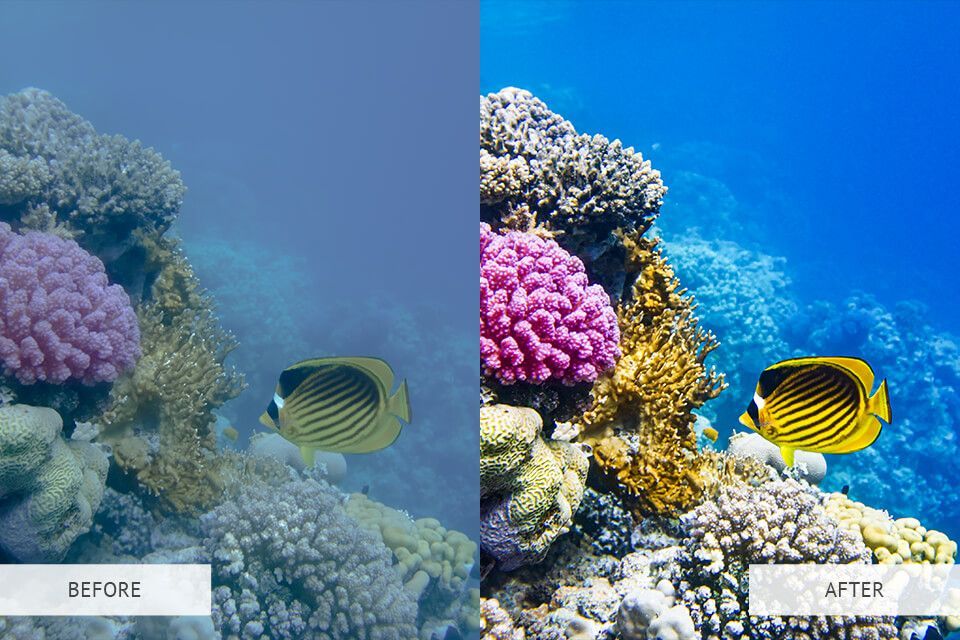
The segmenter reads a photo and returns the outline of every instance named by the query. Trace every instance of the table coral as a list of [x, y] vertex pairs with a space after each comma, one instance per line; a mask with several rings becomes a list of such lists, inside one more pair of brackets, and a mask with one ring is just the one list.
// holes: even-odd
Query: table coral
[[[642, 511], [676, 513], [693, 505], [701, 492], [697, 475], [695, 419], [692, 411], [720, 393], [724, 387], [723, 378], [704, 364], [705, 358], [717, 345], [712, 335], [699, 326], [693, 301], [684, 291], [654, 241], [633, 234], [622, 237], [628, 252], [625, 270], [633, 280], [630, 301], [621, 304], [618, 311], [621, 333], [621, 356], [612, 372], [600, 378], [593, 388], [594, 404], [583, 416], [582, 439], [593, 444], [596, 461], [639, 500]], [[629, 441], [617, 433], [630, 435]]]
[[892, 618], [858, 617], [773, 617], [752, 618], [747, 615], [747, 573], [750, 564], [785, 563], [870, 563], [870, 551], [861, 540], [841, 527], [821, 506], [816, 490], [790, 479], [765, 484], [758, 488], [728, 487], [715, 500], [704, 503], [682, 518], [687, 533], [675, 567], [673, 581], [680, 599], [688, 608], [702, 638], [713, 640], [729, 637], [769, 638], [790, 637], [835, 638], [846, 637], [897, 638], [897, 629]]
[[567, 531], [582, 498], [588, 466], [587, 456], [579, 446], [564, 442], [544, 440], [541, 435], [542, 421], [536, 411], [528, 408], [503, 405], [481, 407], [481, 546], [484, 552], [496, 560], [500, 569], [508, 571], [523, 565], [540, 561], [556, 538]]
[[496, 377], [501, 383], [529, 382], [537, 385], [554, 379], [568, 385], [583, 381], [594, 382], [599, 374], [612, 367], [619, 353], [617, 345], [620, 337], [616, 317], [607, 294], [599, 285], [589, 285], [582, 262], [562, 249], [555, 241], [544, 239], [532, 234], [513, 231], [500, 235], [492, 232], [489, 225], [482, 223], [480, 229], [480, 349], [484, 375]]
[[99, 447], [86, 442], [66, 441], [61, 437], [62, 421], [56, 411], [48, 408], [14, 404], [0, 406], [0, 550], [21, 562], [60, 562], [76, 538], [89, 530], [103, 495], [108, 466], [107, 456]]
[[203, 547], [213, 567], [213, 620], [223, 637], [268, 637], [278, 640], [308, 638], [335, 640], [409, 640], [417, 637], [415, 597], [408, 592], [392, 564], [392, 554], [378, 537], [360, 527], [345, 513], [339, 494], [325, 483], [312, 480], [298, 480], [276, 486], [254, 482], [241, 487], [238, 494], [201, 518], [205, 536]]
[[5, 375], [13, 376], [22, 384], [28, 385], [39, 381], [59, 384], [75, 379], [87, 385], [113, 381], [122, 373], [132, 368], [140, 354], [140, 335], [137, 321], [128, 296], [120, 286], [109, 284], [102, 262], [79, 247], [75, 242], [41, 232], [15, 233], [7, 223], [0, 223], [0, 299], [4, 300], [0, 314], [0, 357]]
[[666, 190], [657, 171], [633, 149], [599, 135], [578, 134], [572, 124], [550, 110], [529, 92], [513, 87], [480, 98], [480, 185], [481, 219], [494, 225], [525, 231], [537, 227], [555, 236], [560, 245], [586, 262], [588, 270], [616, 299], [620, 297], [622, 280], [616, 267], [623, 253], [613, 232], [618, 229], [645, 231], [656, 217]]
[[363, 528], [374, 533], [392, 552], [397, 561], [396, 567], [408, 591], [419, 601], [418, 625], [422, 640], [430, 640], [430, 630], [448, 622], [459, 628], [462, 636], [478, 628], [478, 591], [466, 589], [466, 584], [475, 559], [477, 545], [461, 532], [445, 529], [435, 518], [420, 518], [415, 521], [408, 515], [377, 502], [361, 494], [352, 494], [344, 505], [346, 513], [360, 523]]

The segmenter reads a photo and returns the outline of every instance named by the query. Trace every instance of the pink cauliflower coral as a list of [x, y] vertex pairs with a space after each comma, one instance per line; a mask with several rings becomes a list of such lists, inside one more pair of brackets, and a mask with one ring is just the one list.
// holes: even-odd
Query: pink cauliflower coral
[[80, 247], [76, 242], [40, 232], [16, 233], [6, 223], [0, 223], [0, 355], [5, 375], [13, 376], [24, 385], [42, 381], [58, 384], [73, 378], [87, 384], [115, 380], [122, 372], [132, 367], [140, 355], [138, 322], [127, 294], [119, 285], [109, 285], [103, 263]]
[[620, 354], [617, 318], [608, 296], [600, 285], [590, 285], [582, 261], [568, 253], [555, 242], [526, 233], [512, 231], [502, 235], [494, 233], [489, 225], [481, 223], [480, 236], [480, 347], [483, 373], [507, 384], [521, 381], [539, 384], [554, 379], [568, 385], [583, 381], [592, 382], [604, 371], [612, 367]]

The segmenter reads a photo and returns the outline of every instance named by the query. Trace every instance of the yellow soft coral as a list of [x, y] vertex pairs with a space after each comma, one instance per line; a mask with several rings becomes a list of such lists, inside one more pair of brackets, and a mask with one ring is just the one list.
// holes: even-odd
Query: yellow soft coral
[[916, 518], [900, 518], [895, 520], [885, 512], [854, 501], [842, 493], [833, 493], [827, 497], [824, 506], [826, 511], [846, 529], [859, 536], [872, 551], [878, 562], [882, 564], [954, 564], [958, 544], [950, 539], [943, 533], [935, 530], [927, 530]]
[[637, 497], [642, 510], [659, 513], [674, 513], [691, 507], [702, 492], [692, 411], [720, 393], [724, 386], [721, 376], [706, 367], [703, 360], [717, 345], [713, 335], [699, 327], [692, 298], [686, 294], [654, 241], [634, 234], [620, 234], [627, 251], [626, 270], [633, 277], [632, 296], [618, 308], [622, 355], [613, 371], [598, 380], [593, 390], [593, 405], [582, 418], [581, 439], [592, 444], [598, 464], [632, 494]]

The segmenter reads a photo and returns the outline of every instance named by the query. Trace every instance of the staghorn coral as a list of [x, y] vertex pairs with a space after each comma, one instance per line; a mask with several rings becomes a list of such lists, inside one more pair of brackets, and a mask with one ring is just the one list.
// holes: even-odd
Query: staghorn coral
[[361, 494], [352, 494], [343, 506], [348, 515], [358, 521], [363, 528], [373, 533], [392, 551], [397, 562], [395, 566], [406, 588], [419, 601], [418, 624], [421, 639], [430, 640], [430, 631], [444, 624], [454, 625], [464, 635], [478, 629], [478, 591], [466, 589], [466, 585], [478, 546], [462, 533], [445, 529], [435, 518], [422, 518], [415, 521], [406, 514], [372, 500]]
[[657, 214], [666, 190], [657, 171], [631, 148], [624, 148], [618, 140], [611, 141], [600, 135], [578, 135], [572, 124], [550, 111], [543, 102], [522, 89], [508, 88], [480, 98], [480, 183], [481, 219], [496, 227], [505, 226], [516, 230], [527, 231], [536, 227], [555, 238], [567, 251], [583, 259], [592, 278], [600, 282], [616, 300], [621, 296], [623, 280], [616, 267], [622, 257], [622, 248], [613, 232], [620, 229], [642, 233], [649, 228]]
[[480, 348], [484, 374], [494, 377], [502, 383], [529, 382], [538, 385], [553, 379], [569, 386], [582, 381], [594, 382], [599, 374], [612, 367], [619, 353], [617, 320], [607, 295], [600, 286], [589, 284], [581, 261], [564, 251], [556, 242], [522, 232], [493, 233], [489, 225], [482, 223], [480, 229]]
[[10, 170], [7, 178], [0, 182], [0, 202], [23, 206], [45, 204], [75, 231], [83, 232], [83, 246], [99, 256], [102, 252], [118, 254], [130, 246], [130, 233], [140, 228], [158, 236], [167, 230], [179, 211], [185, 190], [179, 174], [155, 151], [119, 136], [98, 135], [90, 123], [73, 113], [60, 101], [47, 92], [31, 88], [0, 98], [0, 164]]
[[499, 568], [505, 571], [542, 560], [553, 541], [568, 530], [583, 494], [588, 464], [586, 455], [578, 446], [563, 442], [544, 440], [541, 435], [542, 421], [536, 411], [528, 408], [503, 405], [481, 407], [481, 473], [481, 546], [484, 552], [496, 560]]
[[717, 345], [712, 335], [698, 326], [692, 299], [685, 294], [654, 240], [643, 238], [635, 233], [621, 237], [628, 252], [625, 270], [633, 279], [630, 301], [622, 302], [618, 311], [622, 355], [613, 371], [598, 380], [593, 389], [594, 404], [582, 417], [581, 439], [594, 445], [594, 460], [636, 498], [642, 511], [661, 513], [676, 513], [693, 505], [703, 491], [699, 479], [693, 411], [724, 389], [723, 378], [704, 364], [705, 358]]
[[3, 303], [0, 313], [0, 357], [5, 375], [15, 377], [19, 383], [26, 385], [42, 382], [60, 384], [72, 379], [87, 385], [113, 380], [132, 367], [140, 354], [138, 325], [129, 298], [120, 286], [109, 284], [101, 261], [80, 248], [75, 242], [40, 232], [16, 233], [5, 223], [0, 223], [0, 299]]
[[767, 638], [796, 637], [827, 638], [838, 637], [897, 638], [893, 619], [861, 617], [751, 617], [747, 615], [747, 573], [750, 564], [783, 563], [870, 563], [870, 551], [859, 539], [839, 526], [821, 506], [816, 490], [793, 480], [768, 482], [759, 488], [727, 487], [714, 500], [701, 505], [682, 518], [687, 534], [673, 571], [673, 582], [680, 599], [688, 608], [701, 637], [708, 640], [730, 637]]
[[177, 511], [197, 511], [212, 504], [222, 490], [215, 453], [214, 409], [243, 390], [242, 377], [222, 364], [234, 345], [230, 336], [220, 329], [209, 309], [183, 313], [167, 324], [161, 309], [149, 304], [141, 309], [139, 315], [142, 334], [143, 357], [133, 373], [117, 382], [111, 392], [109, 407], [101, 417], [100, 440], [114, 445], [115, 459], [121, 467], [135, 474], [141, 484], [167, 507]]
[[399, 575], [391, 565], [392, 553], [375, 535], [359, 527], [345, 512], [338, 494], [324, 482], [308, 479], [275, 486], [257, 481], [240, 487], [237, 495], [201, 518], [204, 533], [203, 550], [213, 567], [213, 621], [223, 637], [269, 637], [279, 640], [305, 638], [327, 639], [408, 640], [417, 637], [415, 597], [405, 590]]
[[89, 530], [102, 498], [108, 467], [107, 455], [98, 447], [86, 442], [64, 440], [60, 435], [63, 423], [58, 413], [50, 408], [13, 404], [0, 406], [0, 550], [21, 562], [60, 562], [77, 537]]
[[957, 552], [957, 543], [949, 539], [944, 533], [923, 527], [916, 518], [900, 518], [895, 520], [885, 512], [854, 501], [842, 493], [833, 493], [825, 496], [823, 505], [826, 513], [837, 521], [843, 529], [849, 531], [871, 549], [876, 560], [882, 564], [918, 563], [923, 564], [954, 564]]

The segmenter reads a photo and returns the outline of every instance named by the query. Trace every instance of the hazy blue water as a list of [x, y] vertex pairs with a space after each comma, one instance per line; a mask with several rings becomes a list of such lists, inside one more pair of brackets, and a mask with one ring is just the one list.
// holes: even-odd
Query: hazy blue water
[[[239, 335], [254, 336], [277, 316], [293, 321], [291, 332], [272, 333], [239, 359], [261, 364], [260, 381], [274, 378], [294, 344], [301, 359], [343, 349], [387, 357], [400, 377], [409, 378], [414, 420], [390, 452], [350, 458], [351, 478], [371, 485], [371, 497], [476, 535], [477, 460], [475, 240], [476, 174], [476, 49], [474, 8], [433, 2], [383, 3], [379, 2], [5, 3], [0, 6], [0, 94], [34, 86], [49, 90], [103, 133], [119, 133], [154, 147], [181, 171], [188, 190], [178, 226], [191, 252], [211, 251], [210, 238], [238, 253], [222, 264], [215, 284], [225, 291], [224, 323]], [[235, 423], [244, 435], [254, 430], [272, 392], [269, 383], [252, 388], [233, 408]], [[242, 259], [262, 268], [232, 269]], [[285, 271], [291, 260], [301, 269]]]
[[[960, 118], [956, 117], [958, 98], [960, 5], [938, 2], [777, 2], [485, 2], [481, 6], [481, 93], [493, 92], [510, 85], [529, 89], [582, 131], [619, 139], [645, 154], [670, 187], [659, 223], [667, 237], [676, 237], [699, 225], [706, 239], [733, 240], [751, 252], [785, 257], [790, 296], [803, 306], [823, 300], [833, 309], [814, 323], [788, 328], [788, 348], [810, 350], [811, 344], [851, 353], [863, 344], [857, 332], [873, 323], [841, 315], [851, 291], [867, 291], [887, 310], [906, 300], [920, 301], [927, 309], [911, 326], [929, 325], [924, 342], [882, 362], [878, 374], [901, 382], [892, 386], [894, 421], [872, 452], [830, 458], [836, 483], [850, 483], [853, 496], [890, 481], [886, 496], [870, 496], [877, 506], [916, 512], [957, 537], [960, 527], [954, 507], [937, 508], [937, 494], [954, 503], [960, 476], [955, 457], [958, 434], [956, 363], [930, 356], [937, 335], [948, 345], [960, 331], [958, 288], [954, 275], [958, 258], [956, 217], [960, 202], [956, 174], [960, 152]], [[720, 428], [725, 436], [735, 425], [761, 365], [749, 363], [742, 372], [744, 389], [727, 391]], [[922, 514], [910, 494], [917, 478], [929, 481]], [[811, 340], [812, 333], [830, 324], [832, 339]], [[914, 363], [922, 350], [929, 359]]]

